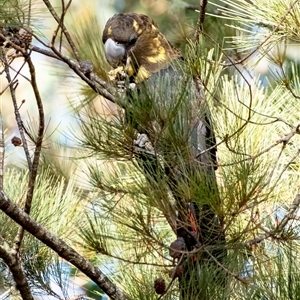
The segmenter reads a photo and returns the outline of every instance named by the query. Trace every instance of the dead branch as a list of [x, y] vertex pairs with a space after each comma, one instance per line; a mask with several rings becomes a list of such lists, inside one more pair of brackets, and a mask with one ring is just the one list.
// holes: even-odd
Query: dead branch
[[283, 232], [286, 226], [289, 221], [295, 218], [295, 213], [298, 208], [299, 208], [300, 204], [300, 193], [298, 193], [295, 197], [287, 213], [279, 224], [272, 230], [265, 231], [264, 233], [251, 240], [250, 240], [243, 244], [246, 246], [251, 246], [260, 243], [266, 239], [271, 238], [279, 238], [280, 240], [280, 236]]

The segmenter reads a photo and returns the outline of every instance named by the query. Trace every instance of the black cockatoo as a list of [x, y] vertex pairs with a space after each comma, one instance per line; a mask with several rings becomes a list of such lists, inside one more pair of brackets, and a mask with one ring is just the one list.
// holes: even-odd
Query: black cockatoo
[[[184, 288], [184, 282], [193, 276], [193, 272], [199, 273], [199, 268], [191, 267], [209, 260], [212, 256], [222, 264], [221, 256], [225, 256], [225, 240], [220, 219], [217, 215], [216, 205], [220, 205], [215, 173], [217, 164], [216, 155], [215, 138], [211, 125], [208, 108], [204, 95], [204, 90], [197, 88], [192, 74], [186, 75], [181, 67], [184, 62], [180, 52], [172, 46], [161, 32], [155, 22], [146, 15], [134, 13], [121, 13], [113, 16], [107, 21], [103, 34], [103, 40], [106, 58], [109, 63], [116, 71], [113, 76], [116, 81], [126, 78], [127, 83], [135, 86], [134, 90], [127, 88], [126, 93], [130, 104], [127, 109], [126, 114], [131, 114], [131, 120], [127, 121], [139, 132], [146, 136], [151, 146], [152, 151], [139, 152], [136, 157], [146, 177], [155, 189], [155, 183], [162, 178], [167, 178], [166, 183], [172, 195], [177, 216], [175, 227], [170, 223], [180, 241], [184, 240], [186, 252], [193, 251], [191, 255], [185, 255], [185, 259], [181, 260], [185, 265], [185, 273], [180, 279], [183, 299], [191, 299], [191, 292], [188, 287]], [[175, 249], [170, 249], [170, 253], [174, 253]]]

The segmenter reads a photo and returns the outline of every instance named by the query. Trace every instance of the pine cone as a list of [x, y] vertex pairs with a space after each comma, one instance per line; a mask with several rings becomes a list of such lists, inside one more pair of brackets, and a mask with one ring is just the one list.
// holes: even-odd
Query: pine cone
[[29, 45], [31, 43], [32, 39], [32, 32], [31, 28], [27, 28], [29, 27], [25, 28], [20, 28], [18, 32], [18, 34], [20, 41], [24, 43], [25, 45]]
[[18, 137], [14, 136], [11, 140], [11, 142], [15, 147], [20, 146], [21, 146], [22, 142], [22, 140]]
[[156, 293], [162, 295], [160, 294], [164, 294], [166, 290], [166, 286], [165, 281], [163, 278], [159, 278], [154, 281], [154, 288]]
[[186, 245], [184, 239], [182, 237], [178, 237], [174, 242], [172, 242], [169, 248], [169, 254], [172, 258], [176, 259], [181, 257], [183, 251], [186, 250]]

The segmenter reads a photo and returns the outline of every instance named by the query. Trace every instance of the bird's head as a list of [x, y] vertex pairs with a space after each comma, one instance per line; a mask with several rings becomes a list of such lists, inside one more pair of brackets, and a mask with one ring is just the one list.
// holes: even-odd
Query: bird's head
[[165, 37], [160, 31], [156, 23], [146, 15], [134, 13], [123, 13], [115, 15], [108, 20], [104, 29], [102, 38], [104, 45], [106, 59], [113, 68], [124, 65], [124, 69], [128, 76], [133, 79], [136, 83], [141, 82], [162, 69], [168, 67], [170, 61], [180, 56], [179, 51], [172, 47]]

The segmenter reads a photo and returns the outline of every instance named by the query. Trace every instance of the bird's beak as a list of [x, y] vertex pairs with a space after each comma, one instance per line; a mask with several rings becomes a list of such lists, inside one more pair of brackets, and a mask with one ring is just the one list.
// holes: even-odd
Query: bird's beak
[[105, 42], [104, 46], [106, 58], [109, 63], [112, 67], [117, 67], [122, 60], [123, 60], [125, 53], [125, 49], [124, 45], [117, 43], [111, 39], [110, 38]]

